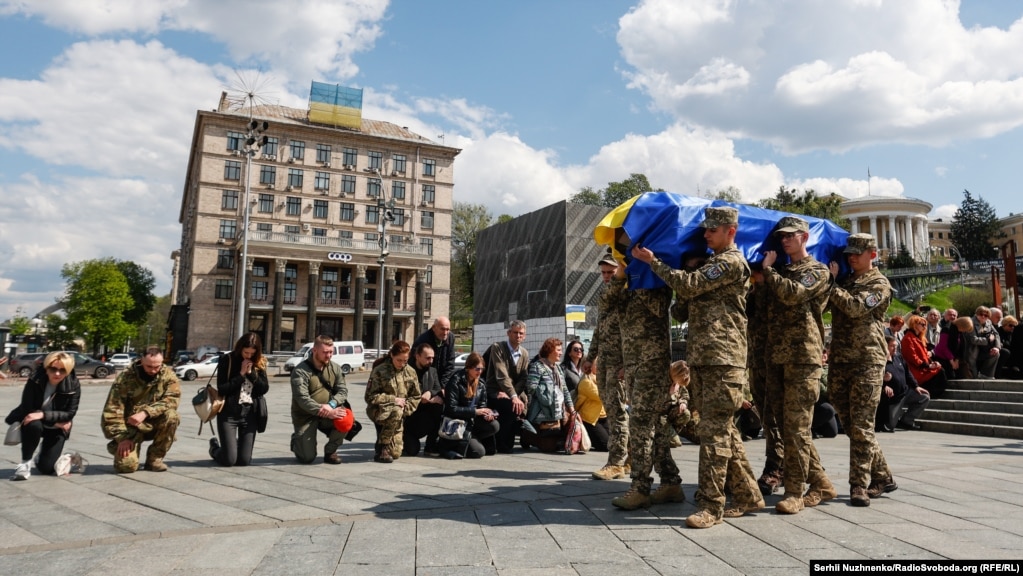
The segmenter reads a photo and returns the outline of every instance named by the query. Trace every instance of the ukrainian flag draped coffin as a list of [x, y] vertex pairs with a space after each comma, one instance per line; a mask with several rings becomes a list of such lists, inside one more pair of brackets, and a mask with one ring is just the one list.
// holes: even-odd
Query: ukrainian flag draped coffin
[[[654, 288], [666, 285], [645, 263], [631, 258], [630, 253], [632, 247], [638, 244], [650, 249], [659, 258], [673, 268], [681, 269], [684, 257], [708, 252], [703, 230], [700, 226], [704, 219], [704, 209], [708, 206], [726, 206], [736, 208], [739, 213], [739, 223], [735, 241], [738, 248], [753, 266], [762, 262], [764, 251], [773, 250], [777, 252], [779, 264], [786, 262], [786, 256], [773, 232], [781, 218], [793, 214], [718, 200], [692, 197], [668, 192], [647, 192], [630, 199], [607, 214], [594, 231], [595, 242], [611, 247], [617, 256], [625, 256], [629, 289]], [[840, 262], [844, 273], [849, 268], [842, 254], [849, 233], [827, 219], [796, 215], [809, 223], [810, 235], [807, 245], [808, 252], [821, 263]]]

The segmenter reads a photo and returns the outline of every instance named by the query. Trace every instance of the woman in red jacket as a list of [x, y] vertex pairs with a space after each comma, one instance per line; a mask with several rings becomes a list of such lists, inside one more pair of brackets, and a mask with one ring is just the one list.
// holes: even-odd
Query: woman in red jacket
[[910, 371], [920, 386], [928, 390], [932, 398], [938, 398], [943, 394], [947, 386], [947, 380], [940, 363], [933, 359], [927, 349], [926, 334], [927, 322], [925, 318], [920, 316], [912, 316], [909, 320], [908, 327], [902, 340], [901, 347], [902, 355]]

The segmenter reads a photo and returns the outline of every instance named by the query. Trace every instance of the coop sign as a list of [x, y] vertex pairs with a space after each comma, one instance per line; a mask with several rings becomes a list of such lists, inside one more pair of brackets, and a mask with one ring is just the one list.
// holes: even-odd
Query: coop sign
[[346, 263], [350, 262], [353, 258], [351, 254], [347, 253], [337, 252], [331, 252], [327, 254], [328, 260], [342, 262]]

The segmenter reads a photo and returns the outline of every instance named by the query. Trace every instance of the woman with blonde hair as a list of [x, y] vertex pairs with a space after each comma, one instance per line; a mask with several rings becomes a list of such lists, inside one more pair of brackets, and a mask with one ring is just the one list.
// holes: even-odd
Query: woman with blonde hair
[[39, 471], [45, 474], [55, 474], [55, 464], [61, 455], [79, 405], [81, 394], [80, 384], [74, 372], [75, 360], [71, 355], [64, 352], [52, 352], [45, 357], [41, 365], [27, 381], [23, 389], [21, 403], [8, 414], [6, 424], [21, 423], [21, 462], [15, 470], [12, 480], [26, 480], [31, 476], [32, 460], [37, 447], [41, 447], [36, 465]]
[[910, 316], [906, 331], [900, 345], [903, 357], [908, 368], [920, 387], [925, 388], [933, 398], [940, 398], [947, 387], [947, 379], [940, 363], [932, 358], [927, 346], [928, 342], [926, 337], [927, 321], [923, 316]]

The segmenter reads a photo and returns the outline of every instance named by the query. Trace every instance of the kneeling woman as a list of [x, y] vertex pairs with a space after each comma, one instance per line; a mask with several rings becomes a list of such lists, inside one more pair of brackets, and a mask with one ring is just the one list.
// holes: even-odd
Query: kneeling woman
[[[499, 430], [496, 412], [486, 406], [487, 398], [486, 388], [482, 375], [484, 368], [483, 360], [479, 353], [473, 352], [468, 357], [464, 368], [453, 375], [446, 386], [444, 416], [463, 420], [466, 424], [466, 431], [469, 438], [459, 441], [440, 438], [438, 444], [441, 454], [448, 458], [478, 458], [496, 453], [496, 446], [492, 440]], [[487, 441], [486, 448], [482, 441]]]
[[38, 470], [44, 474], [55, 474], [55, 462], [60, 458], [65, 442], [69, 438], [71, 427], [79, 405], [81, 393], [80, 384], [74, 373], [75, 359], [65, 352], [52, 352], [45, 357], [40, 368], [27, 381], [22, 393], [21, 403], [9, 413], [5, 423], [10, 424], [18, 421], [22, 422], [21, 437], [21, 462], [17, 467], [11, 480], [26, 480], [31, 476], [32, 458], [37, 447], [42, 444], [37, 463]]
[[266, 359], [262, 354], [261, 340], [256, 333], [251, 332], [242, 336], [236, 343], [232, 352], [221, 356], [217, 368], [217, 388], [220, 395], [225, 401], [223, 408], [217, 416], [217, 426], [222, 445], [214, 437], [210, 441], [210, 456], [223, 466], [248, 466], [251, 462], [256, 432], [265, 430], [267, 416], [265, 395], [269, 389], [266, 367]]
[[542, 344], [538, 357], [528, 365], [526, 389], [529, 399], [526, 418], [536, 431], [535, 435], [524, 428], [521, 439], [524, 448], [534, 445], [544, 452], [555, 452], [564, 445], [568, 419], [574, 412], [574, 406], [559, 362], [562, 355], [562, 342], [556, 338], [549, 338]]
[[367, 414], [376, 426], [377, 434], [374, 461], [382, 463], [390, 463], [401, 456], [403, 448], [404, 419], [414, 413], [422, 398], [417, 375], [414, 369], [408, 365], [410, 353], [410, 345], [403, 341], [398, 341], [390, 349], [388, 355], [377, 360], [366, 387], [364, 399], [367, 405]]

